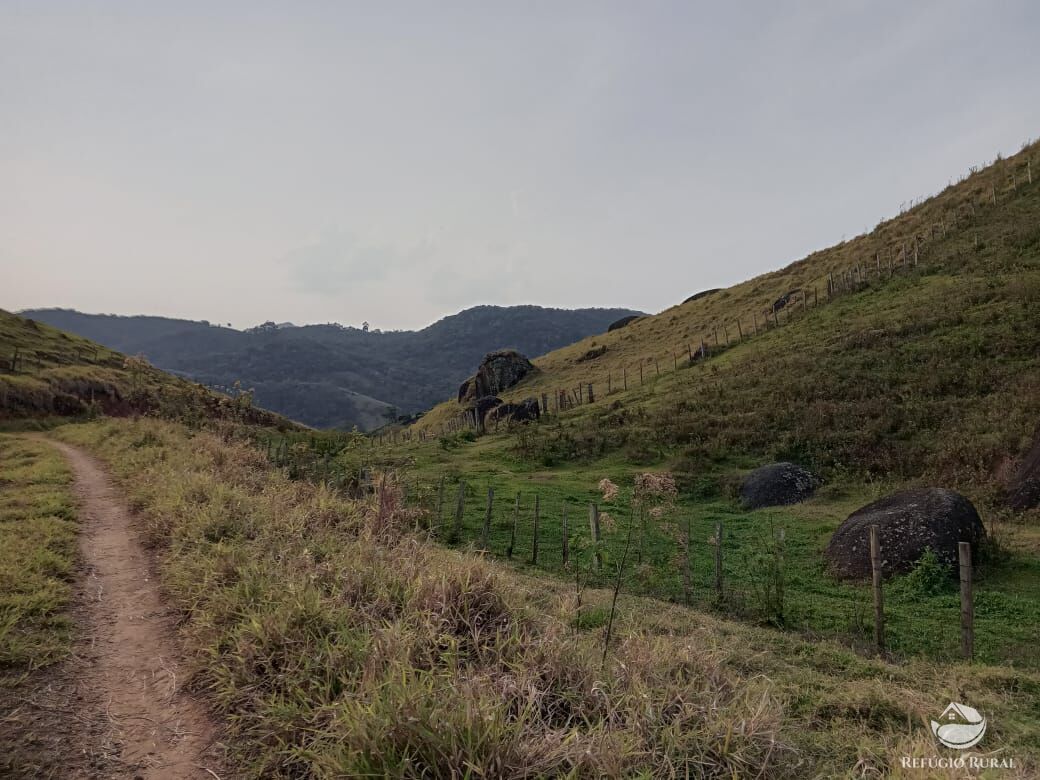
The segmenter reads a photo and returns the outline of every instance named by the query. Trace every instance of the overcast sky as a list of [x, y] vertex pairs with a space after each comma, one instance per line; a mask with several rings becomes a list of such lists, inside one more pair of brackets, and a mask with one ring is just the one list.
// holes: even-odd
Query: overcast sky
[[267, 319], [412, 328], [478, 303], [630, 307], [657, 312], [703, 288], [729, 285], [871, 228], [912, 198], [936, 191], [974, 165], [1040, 135], [1040, 2], [676, 2], [281, 2], [0, 2], [0, 308], [71, 307], [90, 312], [147, 313], [229, 322], [241, 328]]

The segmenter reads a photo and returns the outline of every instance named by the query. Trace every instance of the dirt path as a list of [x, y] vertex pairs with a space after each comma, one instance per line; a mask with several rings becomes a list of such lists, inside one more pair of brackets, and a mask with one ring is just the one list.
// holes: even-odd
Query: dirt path
[[[162, 603], [149, 556], [140, 542], [129, 513], [107, 475], [96, 460], [73, 446], [49, 440], [66, 455], [75, 476], [74, 488], [81, 508], [81, 556], [86, 574], [80, 588], [82, 624], [87, 634], [75, 646], [77, 686], [86, 700], [83, 704], [101, 710], [90, 715], [107, 730], [105, 743], [112, 746], [119, 770], [114, 776], [156, 780], [221, 777], [216, 746], [218, 731], [202, 705], [180, 687], [186, 678], [178, 662], [179, 654], [172, 616]], [[81, 751], [90, 753], [96, 746], [84, 745]]]

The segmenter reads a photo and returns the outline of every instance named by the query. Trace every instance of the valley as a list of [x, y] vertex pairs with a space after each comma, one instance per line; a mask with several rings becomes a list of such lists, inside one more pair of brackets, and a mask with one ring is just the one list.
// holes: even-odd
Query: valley
[[[78, 650], [94, 564], [74, 543], [91, 514], [79, 509], [69, 486], [87, 456], [128, 513], [120, 539], [136, 538], [153, 561], [174, 630], [146, 641], [140, 658], [175, 655], [186, 710], [211, 713], [221, 749], [189, 753], [196, 775], [257, 777], [448, 776], [464, 765], [479, 777], [630, 776], [909, 777], [903, 758], [936, 751], [930, 723], [952, 701], [967, 701], [987, 718], [986, 748], [1014, 759], [1007, 777], [1034, 777], [1038, 768], [1040, 530], [1031, 472], [1040, 406], [1040, 183], [1028, 180], [1039, 149], [1035, 144], [961, 180], [868, 233], [734, 287], [709, 293], [522, 362], [508, 352], [468, 362], [432, 410], [372, 432], [313, 429], [267, 410], [243, 387], [224, 394], [42, 323], [3, 313], [0, 386], [6, 546], [0, 714], [23, 742], [54, 729], [54, 714], [74, 712], [84, 741], [107, 733], [95, 702], [45, 697], [87, 673]], [[889, 569], [876, 580], [839, 577], [829, 550], [834, 533], [855, 511], [908, 490], [949, 491], [967, 502], [985, 530], [969, 552], [972, 616], [965, 624], [963, 579], [943, 546], [897, 561], [893, 540], [948, 521], [940, 515], [885, 531]], [[745, 501], [748, 474], [777, 462], [812, 476], [790, 502], [752, 508]], [[116, 738], [96, 761], [162, 773], [162, 751], [121, 746]], [[3, 748], [23, 772], [34, 757], [14, 742]]]

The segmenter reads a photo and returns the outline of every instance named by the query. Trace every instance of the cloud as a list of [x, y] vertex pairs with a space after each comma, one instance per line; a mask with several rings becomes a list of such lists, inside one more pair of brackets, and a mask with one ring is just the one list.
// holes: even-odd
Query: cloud
[[338, 295], [359, 287], [386, 281], [391, 276], [420, 267], [431, 259], [437, 248], [432, 235], [428, 235], [420, 242], [403, 248], [390, 245], [362, 241], [354, 233], [336, 228], [322, 233], [318, 239], [289, 251], [279, 259], [287, 267], [294, 288], [301, 292], [326, 295]]

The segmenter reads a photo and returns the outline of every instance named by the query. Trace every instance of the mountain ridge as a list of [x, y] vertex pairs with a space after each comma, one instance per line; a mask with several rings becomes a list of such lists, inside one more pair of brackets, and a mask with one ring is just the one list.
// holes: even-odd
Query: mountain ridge
[[199, 321], [144, 315], [89, 314], [69, 309], [24, 309], [21, 314], [93, 340], [126, 354], [142, 354], [160, 368], [210, 386], [232, 386], [236, 382], [255, 391], [257, 403], [315, 427], [375, 429], [397, 413], [419, 413], [450, 393], [474, 369], [486, 352], [510, 346], [534, 357], [606, 329], [615, 320], [641, 312], [609, 308], [559, 309], [528, 305], [508, 307], [481, 305], [447, 316], [418, 331], [377, 331], [334, 324], [289, 326], [268, 322], [244, 331]]

